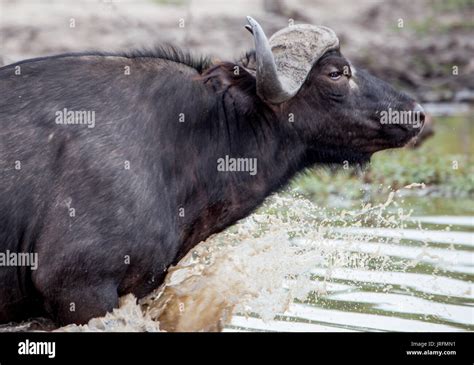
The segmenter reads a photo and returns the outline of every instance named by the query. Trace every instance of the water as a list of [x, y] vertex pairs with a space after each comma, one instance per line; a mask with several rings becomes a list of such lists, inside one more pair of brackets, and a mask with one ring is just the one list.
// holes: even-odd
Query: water
[[[336, 268], [314, 268], [311, 278], [316, 289], [310, 291], [306, 299], [291, 304], [287, 311], [266, 322], [255, 316], [234, 316], [226, 330], [305, 331], [461, 331], [474, 329], [474, 301], [472, 280], [474, 276], [474, 216], [415, 216], [407, 223], [408, 227], [417, 221], [427, 223], [419, 228], [345, 228], [340, 231], [353, 234], [356, 240], [334, 240], [333, 244], [343, 250], [347, 250], [357, 257], [363, 254], [369, 254], [386, 262], [374, 266], [349, 263]], [[321, 283], [326, 283], [324, 291], [320, 291]], [[360, 236], [369, 236], [367, 240]]]
[[86, 327], [70, 326], [60, 329], [66, 331], [290, 331], [440, 331], [472, 331], [474, 327], [474, 216], [470, 215], [456, 216], [448, 209], [436, 215], [410, 215], [412, 206], [419, 208], [422, 200], [426, 203], [427, 198], [413, 196], [407, 200], [402, 191], [389, 194], [385, 203], [374, 206], [368, 205], [346, 211], [319, 207], [305, 198], [285, 193], [273, 197], [257, 212], [224, 232], [209, 238], [186, 256], [168, 275], [165, 285], [144, 301], [141, 308], [132, 296], [124, 297], [122, 306], [104, 318], [94, 319]]
[[159, 302], [159, 309], [152, 313], [152, 317], [160, 321], [164, 330], [218, 330], [222, 328], [226, 331], [465, 331], [474, 329], [474, 301], [472, 280], [474, 276], [474, 218], [470, 216], [439, 215], [410, 217], [397, 201], [397, 193], [377, 207], [366, 206], [359, 210], [343, 211], [330, 211], [319, 208], [301, 197], [276, 196], [260, 211], [226, 232], [210, 239], [178, 267], [176, 277], [171, 276]]

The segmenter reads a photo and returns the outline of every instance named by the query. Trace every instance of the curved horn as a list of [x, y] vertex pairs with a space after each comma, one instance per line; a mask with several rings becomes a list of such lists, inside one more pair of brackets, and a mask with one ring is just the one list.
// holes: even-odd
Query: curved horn
[[289, 99], [296, 94], [297, 90], [291, 91], [286, 88], [283, 81], [279, 78], [275, 62], [268, 39], [260, 25], [252, 18], [248, 15], [247, 19], [250, 25], [251, 29], [247, 28], [253, 34], [255, 42], [256, 58], [256, 72], [257, 94], [263, 99], [275, 104], [280, 103]]
[[259, 24], [252, 17], [247, 17], [250, 26], [245, 27], [254, 35], [256, 54], [256, 71], [257, 93], [264, 100], [276, 104], [281, 103], [296, 95], [306, 79], [313, 66], [327, 51], [339, 48], [339, 41], [334, 31], [326, 27], [303, 24], [285, 28], [277, 32], [268, 40]]

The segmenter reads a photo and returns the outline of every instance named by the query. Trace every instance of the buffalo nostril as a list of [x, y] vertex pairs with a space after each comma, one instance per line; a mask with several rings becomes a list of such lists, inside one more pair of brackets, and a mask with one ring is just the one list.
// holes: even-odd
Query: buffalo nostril
[[423, 108], [420, 104], [416, 103], [415, 106], [415, 108], [413, 110], [414, 119], [413, 121], [423, 125], [423, 124], [425, 120], [425, 112]]

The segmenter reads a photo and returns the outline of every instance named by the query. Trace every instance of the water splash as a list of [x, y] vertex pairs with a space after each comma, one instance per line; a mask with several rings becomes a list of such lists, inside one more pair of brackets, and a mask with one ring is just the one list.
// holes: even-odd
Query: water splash
[[[388, 208], [395, 203], [393, 191], [384, 203], [376, 206], [366, 205], [356, 211], [332, 211], [318, 207], [303, 197], [285, 194], [273, 196], [255, 213], [224, 232], [213, 236], [199, 245], [171, 270], [163, 286], [142, 302], [148, 315], [159, 322], [162, 329], [170, 331], [206, 331], [221, 330], [234, 314], [257, 316], [265, 321], [285, 312], [294, 300], [304, 301], [309, 292], [324, 296], [333, 269], [344, 267], [384, 270], [388, 263], [387, 257], [375, 252], [369, 253], [359, 252], [355, 249], [356, 243], [371, 239], [370, 234], [355, 236], [339, 228], [358, 227], [369, 223], [373, 227], [403, 227], [410, 214], [399, 209], [393, 214], [388, 212]], [[315, 268], [323, 268], [327, 271], [322, 281], [314, 280], [312, 273]], [[397, 239], [387, 238], [383, 242]]]
[[[235, 314], [260, 318], [264, 321], [269, 321], [287, 311], [292, 303], [307, 301], [310, 293], [313, 301], [325, 296], [334, 272], [344, 269], [357, 269], [377, 273], [393, 269], [392, 265], [398, 265], [397, 271], [405, 271], [419, 262], [418, 257], [403, 264], [393, 262], [380, 249], [385, 243], [399, 243], [400, 237], [382, 237], [371, 234], [371, 230], [381, 228], [404, 229], [410, 220], [411, 211], [406, 212], [398, 205], [395, 192], [391, 192], [385, 202], [374, 206], [367, 204], [356, 210], [332, 210], [315, 206], [312, 202], [294, 193], [285, 192], [271, 197], [258, 211], [225, 231], [211, 237], [191, 251], [175, 266], [170, 269], [163, 285], [137, 305], [132, 297], [128, 296], [119, 309], [105, 317], [91, 320], [87, 326], [68, 326], [63, 330], [114, 330], [221, 331]], [[365, 226], [372, 227], [365, 233], [355, 235], [353, 230]], [[360, 245], [370, 242], [377, 238], [369, 250], [361, 250]], [[380, 289], [383, 293], [391, 291], [390, 284]], [[314, 278], [314, 270], [325, 273]], [[412, 183], [407, 188], [424, 187]]]

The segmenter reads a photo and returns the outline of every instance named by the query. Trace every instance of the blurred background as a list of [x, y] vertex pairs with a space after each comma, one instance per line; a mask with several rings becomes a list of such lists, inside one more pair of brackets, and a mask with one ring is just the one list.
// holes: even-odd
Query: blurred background
[[[474, 228], [474, 171], [472, 143], [474, 116], [474, 0], [238, 0], [229, 1], [205, 0], [0, 0], [0, 66], [24, 59], [67, 52], [93, 50], [112, 51], [151, 47], [158, 43], [169, 42], [190, 50], [194, 54], [208, 54], [217, 59], [234, 60], [253, 47], [253, 40], [244, 29], [247, 14], [260, 22], [268, 37], [291, 21], [329, 26], [339, 35], [342, 53], [358, 67], [363, 67], [419, 100], [431, 117], [421, 142], [402, 149], [377, 153], [366, 170], [310, 170], [298, 176], [280, 196], [290, 196], [283, 204], [270, 203], [256, 214], [266, 217], [291, 210], [296, 217], [289, 226], [319, 223], [328, 217], [328, 211], [318, 213], [315, 219], [309, 208], [300, 209], [294, 194], [310, 200], [315, 206], [336, 211], [339, 218], [330, 222], [333, 227], [340, 226], [349, 212], [357, 217], [361, 208], [385, 202], [395, 193], [396, 204], [382, 208], [396, 213], [390, 225], [381, 230], [376, 217], [366, 215], [357, 225], [368, 229], [363, 243], [351, 252], [366, 253], [374, 249], [390, 263], [384, 266], [369, 264], [361, 268], [344, 264], [347, 270], [329, 277], [323, 273], [315, 271], [311, 279], [329, 283], [324, 293], [312, 291], [303, 302], [305, 314], [290, 316], [296, 324], [288, 325], [288, 317], [280, 317], [287, 325], [264, 322], [250, 322], [236, 315], [231, 328], [275, 330], [450, 330], [473, 330]], [[344, 242], [352, 242], [359, 228], [353, 226], [349, 236], [344, 237]], [[306, 238], [318, 233], [314, 227], [303, 232]], [[414, 189], [403, 188], [415, 182]], [[293, 267], [299, 265], [295, 255]], [[399, 212], [410, 212], [410, 218]], [[385, 240], [396, 237], [396, 242]]]

